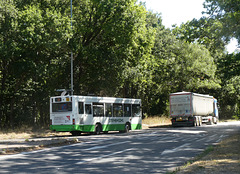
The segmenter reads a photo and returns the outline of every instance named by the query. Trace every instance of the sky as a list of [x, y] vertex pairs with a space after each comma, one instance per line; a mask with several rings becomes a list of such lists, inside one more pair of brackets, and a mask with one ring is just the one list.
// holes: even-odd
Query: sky
[[[199, 19], [203, 16], [202, 12], [205, 11], [203, 4], [206, 0], [141, 0], [141, 1], [146, 3], [146, 6], [147, 10], [150, 10], [154, 12], [161, 13], [163, 25], [168, 28], [171, 28], [172, 25], [176, 24], [179, 26], [182, 24], [195, 18]], [[232, 53], [237, 47], [237, 41], [233, 39], [227, 47], [228, 52]]]
[[146, 3], [146, 8], [151, 11], [161, 13], [162, 15], [161, 14], [163, 21], [163, 25], [169, 28], [174, 24], [177, 24], [178, 26], [182, 23], [184, 23], [193, 19], [194, 18], [198, 19], [203, 16], [201, 12], [205, 10], [203, 7], [203, 3], [205, 0], [143, 0], [143, 2], [145, 1]]

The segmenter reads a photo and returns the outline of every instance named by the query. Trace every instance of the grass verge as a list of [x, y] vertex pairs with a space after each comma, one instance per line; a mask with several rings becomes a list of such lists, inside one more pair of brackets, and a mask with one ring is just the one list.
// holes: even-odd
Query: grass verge
[[211, 174], [221, 174], [225, 173], [238, 174], [240, 173], [240, 134], [236, 134], [232, 136], [221, 142], [216, 146], [212, 146], [208, 147], [205, 151], [198, 156], [193, 159], [194, 160], [189, 161], [183, 166], [176, 170], [177, 171], [172, 172], [172, 174]]
[[154, 116], [150, 117], [147, 117], [142, 120], [142, 123], [143, 129], [146, 128], [148, 128], [152, 126], [158, 126], [167, 125], [171, 125], [171, 121], [169, 117], [165, 116]]

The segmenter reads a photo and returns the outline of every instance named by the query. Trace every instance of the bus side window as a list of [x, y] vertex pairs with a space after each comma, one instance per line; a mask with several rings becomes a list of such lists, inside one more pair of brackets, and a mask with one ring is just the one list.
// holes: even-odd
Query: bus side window
[[131, 104], [124, 104], [124, 117], [131, 117], [131, 112], [132, 108], [131, 110]]
[[132, 107], [133, 116], [136, 117], [137, 117], [141, 116], [141, 108], [139, 104], [133, 104]]
[[83, 102], [78, 102], [78, 106], [79, 114], [84, 114]]
[[103, 103], [93, 103], [93, 116], [97, 117], [101, 117], [104, 116], [104, 107]]
[[85, 104], [85, 114], [92, 114], [91, 104]]
[[109, 103], [105, 103], [105, 116], [108, 117], [112, 117], [112, 104]]
[[116, 117], [122, 117], [123, 115], [123, 105], [121, 104], [113, 104], [113, 116]]

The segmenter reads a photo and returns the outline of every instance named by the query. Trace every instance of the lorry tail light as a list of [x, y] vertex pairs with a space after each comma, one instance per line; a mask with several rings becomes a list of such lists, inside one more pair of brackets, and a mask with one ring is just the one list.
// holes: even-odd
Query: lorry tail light
[[75, 119], [72, 119], [73, 123], [74, 126], [75, 124]]
[[52, 119], [50, 119], [50, 125], [52, 125]]

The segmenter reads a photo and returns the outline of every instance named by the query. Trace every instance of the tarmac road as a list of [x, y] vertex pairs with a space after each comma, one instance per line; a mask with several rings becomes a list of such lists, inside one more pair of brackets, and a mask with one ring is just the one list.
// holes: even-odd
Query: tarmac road
[[204, 151], [208, 146], [216, 144], [225, 138], [237, 132], [240, 132], [240, 122], [229, 122], [227, 123], [220, 123], [217, 125], [204, 125], [200, 127], [190, 127], [164, 128], [160, 127], [137, 131], [132, 131], [128, 134], [120, 133], [113, 133], [97, 135], [81, 136], [75, 137], [84, 142], [65, 146], [49, 148], [37, 151], [27, 152], [14, 155], [8, 155], [0, 156], [0, 173], [71, 173], [145, 173], [165, 173], [174, 170], [178, 167], [183, 165], [187, 161]]

